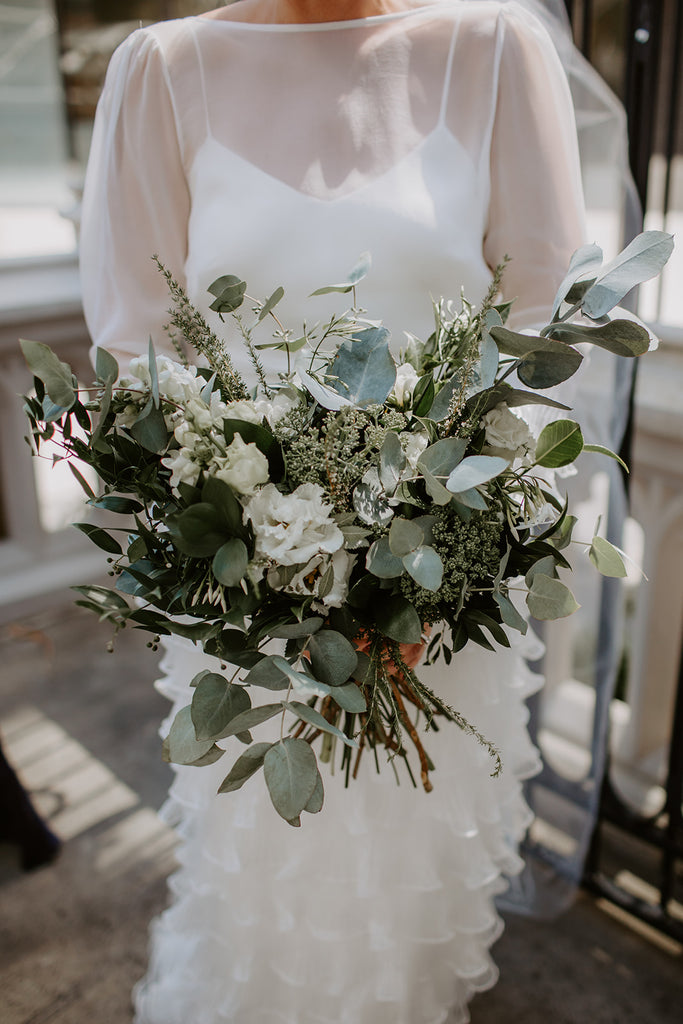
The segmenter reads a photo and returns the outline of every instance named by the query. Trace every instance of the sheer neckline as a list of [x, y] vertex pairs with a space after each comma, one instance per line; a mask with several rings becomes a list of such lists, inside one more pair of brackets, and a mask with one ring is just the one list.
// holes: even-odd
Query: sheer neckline
[[258, 23], [219, 18], [208, 18], [201, 15], [197, 15], [197, 20], [202, 24], [217, 24], [250, 31], [297, 32], [330, 31], [362, 27], [369, 27], [433, 11], [444, 5], [444, 0], [434, 0], [427, 4], [422, 4], [408, 10], [347, 20], [322, 22], [280, 23]]

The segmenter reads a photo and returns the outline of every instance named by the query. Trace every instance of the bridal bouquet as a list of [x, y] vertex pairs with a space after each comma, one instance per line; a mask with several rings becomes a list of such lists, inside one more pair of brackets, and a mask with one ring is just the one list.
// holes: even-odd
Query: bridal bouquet
[[[352, 295], [351, 309], [294, 334], [277, 317], [281, 288], [265, 301], [251, 300], [241, 279], [225, 275], [211, 285], [212, 309], [232, 318], [252, 361], [258, 385], [252, 393], [234, 367], [228, 350], [163, 266], [174, 304], [169, 330], [179, 358], [147, 352], [122, 373], [110, 353], [97, 351], [96, 383], [82, 391], [70, 368], [42, 343], [22, 342], [24, 355], [35, 377], [35, 394], [24, 399], [37, 453], [43, 440], [56, 439], [93, 508], [124, 517], [123, 526], [75, 525], [108, 554], [113, 587], [81, 586], [79, 603], [120, 629], [127, 625], [150, 631], [154, 648], [163, 634], [185, 636], [216, 657], [216, 671], [201, 671], [192, 681], [193, 701], [179, 712], [164, 743], [164, 758], [181, 765], [208, 765], [244, 744], [218, 791], [235, 791], [262, 767], [274, 807], [291, 825], [323, 806], [323, 786], [318, 762], [340, 762], [347, 779], [355, 774], [364, 749], [385, 750], [394, 765], [400, 760], [415, 782], [414, 758], [424, 789], [431, 789], [428, 733], [436, 718], [452, 721], [488, 746], [497, 772], [497, 752], [461, 714], [427, 687], [414, 669], [420, 657], [450, 660], [467, 643], [509, 646], [508, 631], [528, 628], [512, 593], [523, 595], [531, 615], [544, 620], [568, 615], [578, 606], [561, 576], [575, 520], [553, 485], [553, 472], [589, 451], [615, 456], [602, 446], [585, 444], [579, 424], [542, 391], [571, 377], [583, 361], [577, 342], [589, 342], [629, 358], [647, 351], [651, 337], [640, 323], [608, 315], [631, 287], [657, 273], [672, 251], [669, 235], [647, 231], [605, 268], [597, 245], [577, 250], [555, 301], [551, 322], [535, 335], [519, 334], [505, 327], [509, 305], [496, 304], [501, 267], [481, 308], [440, 300], [434, 304], [434, 330], [427, 339], [408, 337], [397, 359], [389, 349], [389, 332], [356, 306], [356, 289], [369, 267], [364, 257], [344, 282], [318, 291]], [[598, 535], [587, 548], [590, 561], [605, 575], [625, 575], [621, 553]], [[536, 402], [556, 408], [559, 416], [535, 437], [513, 410]], [[284, 351], [288, 371], [269, 378], [260, 359], [268, 347]], [[74, 463], [93, 466], [102, 484], [95, 494]], [[251, 734], [270, 718], [280, 720], [266, 742]], [[188, 347], [202, 357], [195, 366], [184, 356]], [[267, 321], [274, 327], [259, 341]]]

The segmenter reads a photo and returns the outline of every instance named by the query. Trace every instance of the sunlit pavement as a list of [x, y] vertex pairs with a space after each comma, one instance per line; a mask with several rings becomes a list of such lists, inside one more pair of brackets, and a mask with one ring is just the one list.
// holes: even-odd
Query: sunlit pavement
[[[0, 629], [0, 731], [6, 751], [48, 822], [65, 842], [57, 863], [30, 874], [21, 874], [14, 850], [0, 845], [0, 1021], [4, 1024], [127, 1024], [131, 1021], [130, 990], [145, 967], [148, 922], [166, 903], [165, 877], [173, 867], [172, 836], [155, 814], [168, 784], [169, 770], [160, 760], [157, 727], [168, 705], [152, 688], [156, 659], [145, 648], [146, 634], [124, 632], [118, 639], [114, 656], [104, 650], [110, 631], [70, 605], [66, 597], [64, 606], [20, 619]], [[472, 1024], [679, 1024], [683, 1002], [683, 958], [677, 945], [585, 896], [557, 923], [512, 919], [494, 952], [502, 973], [498, 987], [474, 1000]]]

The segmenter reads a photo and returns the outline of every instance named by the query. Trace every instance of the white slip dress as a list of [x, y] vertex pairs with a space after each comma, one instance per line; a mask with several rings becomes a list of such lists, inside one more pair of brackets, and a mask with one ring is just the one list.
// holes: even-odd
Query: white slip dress
[[[326, 317], [345, 297], [307, 298], [315, 288], [342, 280], [364, 250], [372, 255], [372, 270], [356, 297], [372, 319], [384, 319], [399, 350], [408, 331], [424, 338], [431, 328], [431, 296], [482, 298], [494, 267], [508, 252], [512, 257], [505, 295], [518, 298], [516, 322], [540, 321], [583, 230], [578, 154], [566, 81], [544, 30], [516, 5], [444, 0], [403, 14], [321, 25], [250, 25], [203, 17], [169, 22], [133, 33], [112, 60], [98, 114], [86, 187], [81, 251], [85, 310], [94, 340], [124, 358], [144, 349], [150, 333], [160, 348], [167, 294], [148, 257], [155, 251], [207, 312], [206, 286], [223, 273], [240, 274], [253, 296], [265, 297], [282, 283], [286, 293], [277, 313], [288, 328]], [[530, 821], [521, 786], [540, 766], [526, 729], [525, 699], [542, 682], [526, 664], [541, 653], [532, 633], [511, 635], [511, 649], [491, 653], [471, 645], [446, 664], [417, 669], [427, 684], [466, 716], [502, 752], [503, 774], [493, 779], [491, 758], [474, 740], [447, 723], [423, 739], [435, 766], [431, 794], [414, 787], [406, 773], [363, 753], [357, 779], [346, 788], [343, 774], [325, 775], [325, 807], [295, 830], [276, 815], [260, 775], [233, 794], [216, 796], [217, 787], [242, 749], [235, 739], [224, 758], [208, 768], [178, 768], [162, 815], [178, 829], [178, 871], [170, 878], [171, 906], [152, 925], [150, 971], [135, 991], [136, 1024], [441, 1024], [467, 1021], [470, 997], [497, 980], [489, 948], [503, 928], [493, 899], [522, 867], [517, 847]], [[191, 700], [190, 679], [202, 668], [218, 665], [186, 641], [168, 640], [158, 688], [174, 703], [168, 720]], [[249, 364], [235, 337], [225, 334], [237, 368], [250, 375]], [[267, 724], [254, 737], [267, 738]]]

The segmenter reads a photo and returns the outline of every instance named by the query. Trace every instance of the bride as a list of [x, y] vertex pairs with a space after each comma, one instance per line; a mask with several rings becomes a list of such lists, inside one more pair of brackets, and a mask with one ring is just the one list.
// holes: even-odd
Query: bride
[[[314, 289], [341, 279], [363, 250], [372, 252], [373, 270], [358, 294], [369, 315], [383, 316], [399, 347], [404, 330], [423, 337], [430, 332], [431, 296], [482, 298], [497, 264], [509, 254], [503, 292], [515, 301], [513, 321], [518, 328], [542, 322], [573, 250], [583, 241], [583, 203], [572, 105], [565, 76], [545, 29], [519, 4], [459, 0], [242, 0], [203, 16], [168, 22], [134, 32], [112, 58], [96, 122], [83, 208], [82, 269], [85, 310], [94, 342], [123, 358], [145, 351], [150, 334], [161, 349], [168, 294], [150, 258], [156, 252], [208, 317], [207, 285], [224, 273], [238, 273], [257, 297], [284, 285], [280, 319], [295, 328], [305, 315], [328, 316], [327, 299], [307, 299]], [[264, 786], [217, 797], [223, 767], [179, 768], [163, 813], [179, 829], [178, 872], [171, 877], [172, 905], [153, 925], [150, 969], [135, 995], [137, 1024], [435, 1024], [467, 1021], [470, 998], [497, 980], [489, 949], [503, 927], [492, 902], [523, 865], [516, 847], [530, 821], [520, 783], [539, 768], [527, 734], [524, 700], [541, 682], [526, 666], [539, 647], [530, 637], [512, 639], [512, 650], [464, 649], [449, 668], [440, 663], [424, 671], [425, 680], [501, 748], [504, 769], [494, 780], [486, 751], [452, 726], [433, 737], [434, 791], [427, 796], [366, 762], [348, 791], [339, 777], [327, 778], [325, 811], [295, 830], [275, 816]], [[210, 659], [175, 637], [167, 644], [160, 687], [177, 709], [188, 703], [188, 682]], [[246, 377], [251, 371], [235, 341], [234, 362]]]

